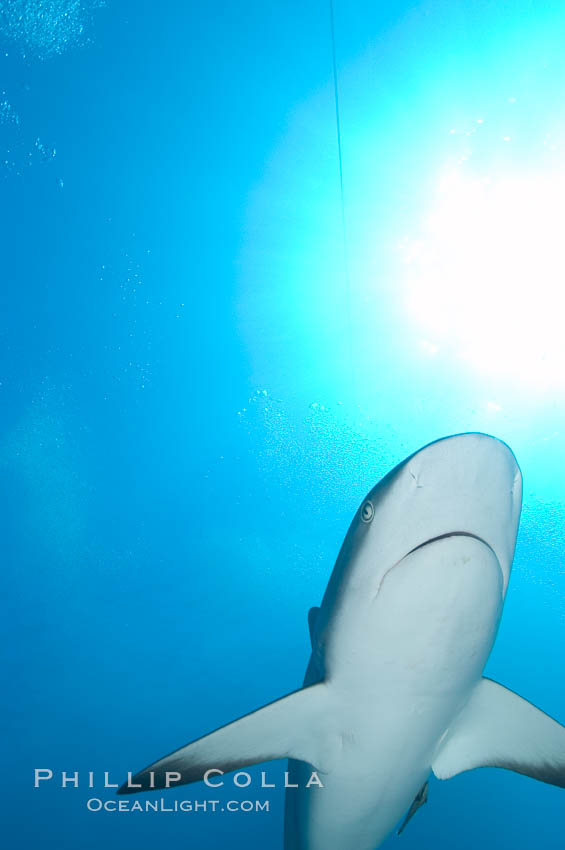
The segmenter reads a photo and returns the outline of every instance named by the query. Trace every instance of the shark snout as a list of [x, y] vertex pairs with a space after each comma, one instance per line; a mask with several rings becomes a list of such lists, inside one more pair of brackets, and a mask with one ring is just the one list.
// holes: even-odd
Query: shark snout
[[465, 434], [444, 439], [430, 445], [409, 460], [404, 477], [406, 485], [411, 492], [407, 499], [411, 504], [414, 525], [427, 531], [413, 549], [443, 537], [458, 536], [474, 537], [489, 547], [495, 554], [502, 570], [504, 591], [507, 587], [514, 551], [522, 498], [522, 477], [514, 455], [506, 444], [496, 438], [482, 434]]
[[[406, 460], [381, 481], [369, 494], [366, 501], [375, 509], [363, 546], [369, 569], [377, 569], [377, 581], [388, 570], [412, 552], [440, 539], [458, 535], [472, 537], [483, 543], [495, 553], [503, 575], [503, 593], [507, 588], [514, 551], [521, 506], [522, 488], [521, 474], [513, 454], [505, 443], [489, 435], [471, 433], [445, 438], [429, 445]], [[363, 505], [359, 517], [359, 526], [363, 525]]]

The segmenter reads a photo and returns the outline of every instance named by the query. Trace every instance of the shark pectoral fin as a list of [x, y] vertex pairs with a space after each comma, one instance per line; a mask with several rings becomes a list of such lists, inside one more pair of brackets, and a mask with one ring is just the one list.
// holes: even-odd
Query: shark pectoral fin
[[398, 830], [397, 835], [400, 835], [404, 830], [414, 815], [428, 800], [428, 793], [429, 783], [426, 781], [416, 796], [401, 826]]
[[565, 787], [565, 727], [513, 692], [488, 679], [482, 679], [458, 717], [443, 739], [432, 765], [433, 773], [440, 779], [448, 779], [462, 772], [478, 767], [502, 767], [556, 786]]
[[308, 622], [310, 638], [312, 648], [314, 648], [314, 636], [316, 624], [320, 609], [319, 607], [313, 607], [309, 609], [308, 616]]
[[[325, 683], [320, 684], [294, 692], [243, 717], [177, 750], [141, 771], [119, 789], [118, 794], [127, 794], [185, 784], [202, 780], [207, 770], [226, 772], [265, 761], [289, 757], [308, 762], [321, 771], [326, 740], [324, 736], [327, 696]], [[216, 782], [219, 773], [211, 773]]]

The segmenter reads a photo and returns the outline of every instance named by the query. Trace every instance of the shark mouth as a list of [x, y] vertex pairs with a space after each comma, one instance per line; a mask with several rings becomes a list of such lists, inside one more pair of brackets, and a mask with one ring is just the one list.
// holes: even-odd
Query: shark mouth
[[474, 539], [483, 544], [493, 552], [498, 562], [498, 557], [492, 546], [483, 538], [478, 535], [469, 532], [461, 531], [455, 531], [446, 533], [429, 539], [418, 545], [406, 553], [406, 554], [402, 560], [417, 551], [429, 545], [439, 541], [454, 537], [466, 537]]
[[403, 563], [405, 559], [415, 552], [439, 541], [455, 537], [464, 537], [476, 540], [488, 548], [493, 554], [502, 573], [502, 568], [497, 554], [493, 547], [482, 537], [473, 533], [464, 531], [452, 531], [428, 539], [414, 547], [405, 554], [382, 575], [375, 593], [372, 599], [376, 599], [381, 590], [384, 581], [391, 571]]

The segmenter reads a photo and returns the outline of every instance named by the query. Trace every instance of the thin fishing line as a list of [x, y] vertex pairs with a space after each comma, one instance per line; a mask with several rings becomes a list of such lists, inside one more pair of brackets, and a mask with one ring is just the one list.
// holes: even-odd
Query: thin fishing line
[[336, 55], [335, 20], [333, 0], [329, 0], [332, 56], [335, 111], [337, 139], [339, 174], [343, 245], [344, 271], [346, 294], [346, 310], [349, 340], [349, 349], [350, 371], [354, 375], [353, 362], [353, 342], [351, 304], [351, 289], [349, 267], [349, 257], [345, 205], [343, 173], [342, 141], [337, 62]]

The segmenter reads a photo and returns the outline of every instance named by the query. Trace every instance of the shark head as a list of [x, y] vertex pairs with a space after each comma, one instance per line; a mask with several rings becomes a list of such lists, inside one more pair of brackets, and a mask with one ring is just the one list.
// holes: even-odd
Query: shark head
[[368, 493], [354, 516], [334, 570], [336, 581], [329, 584], [328, 593], [332, 596], [332, 585], [341, 584], [346, 572], [355, 585], [365, 588], [377, 588], [388, 571], [415, 550], [439, 539], [458, 535], [476, 538], [492, 549], [501, 567], [503, 596], [507, 589], [514, 552], [521, 507], [522, 491], [521, 474], [513, 453], [506, 444], [495, 438], [481, 433], [467, 433], [438, 440], [415, 453], [391, 471]]

